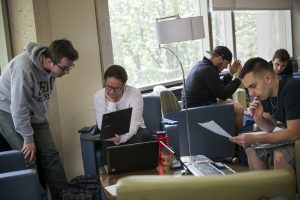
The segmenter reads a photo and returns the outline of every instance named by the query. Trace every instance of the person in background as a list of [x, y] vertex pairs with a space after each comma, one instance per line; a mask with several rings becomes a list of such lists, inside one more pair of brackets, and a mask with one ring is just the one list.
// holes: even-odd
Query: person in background
[[38, 174], [41, 184], [42, 199], [47, 199], [46, 187], [48, 186], [50, 190], [52, 199], [55, 200], [62, 199], [63, 189], [68, 184], [63, 167], [51, 135], [48, 122], [46, 118], [46, 113], [56, 77], [61, 77], [69, 73], [74, 66], [74, 61], [78, 59], [78, 53], [74, 48], [71, 42], [65, 39], [53, 41], [49, 47], [35, 43], [29, 43], [24, 51], [11, 60], [7, 65], [0, 78], [0, 132], [12, 149], [21, 150], [26, 158], [27, 165], [31, 167], [37, 167]]
[[107, 147], [111, 146], [141, 142], [154, 140], [154, 139], [150, 132], [146, 128], [143, 118], [143, 100], [141, 92], [137, 88], [130, 86], [126, 84], [128, 78], [126, 70], [122, 66], [116, 65], [112, 65], [105, 71], [104, 76], [104, 88], [103, 88], [96, 92], [93, 98], [93, 107], [94, 113], [96, 117], [97, 125], [100, 130], [101, 135], [101, 127], [103, 114], [127, 108], [131, 107], [133, 108], [129, 132], [121, 135], [120, 136], [117, 132], [114, 137], [102, 142], [103, 153], [101, 155], [101, 165], [105, 165], [107, 163], [106, 156], [106, 151]]
[[[300, 105], [297, 100], [300, 99], [300, 81], [296, 79], [284, 76], [280, 77], [275, 73], [273, 69], [266, 60], [256, 57], [248, 60], [241, 70], [239, 77], [242, 81], [244, 85], [249, 91], [249, 95], [254, 97], [249, 107], [255, 121], [259, 128], [266, 132], [265, 134], [241, 134], [235, 137], [230, 138], [231, 141], [243, 146], [246, 150], [250, 170], [261, 170], [269, 168], [282, 169], [288, 170], [291, 174], [295, 175], [295, 158], [294, 141], [300, 138]], [[266, 144], [264, 143], [281, 144], [272, 148], [254, 149], [251, 144], [257, 144], [255, 143]], [[274, 130], [279, 121], [286, 129], [275, 131]]]
[[[193, 107], [213, 104], [216, 103], [233, 103], [234, 109], [235, 119], [235, 124], [236, 132], [238, 132], [242, 126], [243, 112], [243, 108], [240, 103], [233, 101], [229, 99], [236, 90], [240, 86], [241, 82], [238, 78], [233, 79], [233, 75], [241, 68], [240, 60], [235, 60], [231, 65], [232, 57], [232, 53], [227, 47], [223, 46], [218, 46], [212, 51], [206, 51], [211, 55], [210, 58], [205, 57], [200, 61], [193, 66], [188, 75], [186, 79], [186, 87], [182, 92], [182, 107], [188, 106], [188, 108]], [[229, 66], [229, 71], [220, 79], [220, 73]]]
[[278, 49], [274, 54], [272, 59], [269, 63], [273, 68], [276, 74], [279, 75], [284, 75], [290, 77], [294, 76], [293, 75], [293, 68], [292, 63], [290, 59], [290, 56], [287, 50], [283, 49]]

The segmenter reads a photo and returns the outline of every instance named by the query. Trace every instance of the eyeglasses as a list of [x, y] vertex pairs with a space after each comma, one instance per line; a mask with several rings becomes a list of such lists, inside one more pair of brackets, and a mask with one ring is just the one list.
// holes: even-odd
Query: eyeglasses
[[63, 72], [67, 72], [71, 70], [71, 69], [75, 67], [75, 64], [73, 64], [69, 66], [61, 66], [57, 63], [54, 64]]
[[104, 86], [107, 91], [112, 92], [110, 91], [119, 92], [123, 89], [123, 86], [119, 87], [113, 87], [106, 85]]

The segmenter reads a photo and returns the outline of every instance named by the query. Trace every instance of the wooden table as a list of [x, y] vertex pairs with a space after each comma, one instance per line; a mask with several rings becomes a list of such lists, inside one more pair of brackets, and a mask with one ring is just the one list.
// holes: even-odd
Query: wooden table
[[100, 181], [102, 188], [102, 196], [103, 196], [108, 200], [112, 200], [116, 199], [116, 197], [112, 195], [107, 191], [105, 187], [110, 186], [116, 184], [119, 179], [123, 177], [135, 175], [171, 175], [178, 176], [185, 175], [185, 171], [186, 172], [183, 168], [176, 170], [171, 170], [169, 166], [167, 166], [159, 165], [156, 169], [141, 171], [137, 171], [133, 172], [125, 173], [114, 175], [108, 175], [106, 171], [103, 167], [99, 169], [99, 175]]

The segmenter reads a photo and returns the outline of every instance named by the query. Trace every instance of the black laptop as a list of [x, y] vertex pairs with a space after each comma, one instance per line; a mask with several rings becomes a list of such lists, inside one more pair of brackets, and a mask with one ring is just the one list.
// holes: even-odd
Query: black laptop
[[132, 108], [131, 106], [130, 108], [128, 108], [112, 112], [103, 114], [101, 129], [100, 134], [100, 140], [103, 140], [111, 138], [115, 136], [115, 134], [121, 135], [126, 133], [129, 132], [130, 124], [131, 120]]
[[106, 169], [108, 174], [114, 174], [123, 173], [142, 170], [155, 169], [158, 165], [158, 141], [152, 141], [148, 142], [137, 143], [124, 145], [108, 147], [107, 150], [107, 167]]

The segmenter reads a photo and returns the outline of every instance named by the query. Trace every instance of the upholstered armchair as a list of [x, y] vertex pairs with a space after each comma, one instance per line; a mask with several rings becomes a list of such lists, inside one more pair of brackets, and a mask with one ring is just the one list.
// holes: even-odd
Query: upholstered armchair
[[120, 179], [117, 184], [117, 200], [137, 200], [141, 199], [146, 200], [158, 200], [205, 199], [215, 200], [222, 199], [241, 199], [246, 200], [261, 199], [296, 199], [296, 190], [294, 177], [286, 171], [278, 170], [264, 170], [266, 171], [246, 172], [223, 176], [217, 175], [197, 177], [193, 176], [183, 176], [179, 177], [169, 176], [131, 176]]
[[40, 200], [41, 198], [38, 177], [36, 170], [32, 169], [26, 169], [25, 165], [24, 156], [20, 151], [12, 150], [10, 151], [6, 151], [0, 152], [0, 187], [1, 199], [18, 200], [28, 199], [33, 200]]
[[[160, 94], [162, 111], [165, 118], [170, 120], [177, 121], [178, 130], [180, 147], [180, 155], [185, 156], [190, 155], [189, 147], [192, 155], [196, 155], [201, 154], [208, 156], [210, 158], [214, 158], [233, 157], [237, 156], [236, 145], [228, 140], [227, 138], [217, 135], [200, 126], [198, 123], [201, 123], [213, 120], [217, 123], [230, 134], [235, 135], [234, 128], [234, 112], [232, 104], [215, 105], [201, 106], [187, 109], [188, 119], [186, 117], [186, 109], [180, 109], [179, 103], [177, 99], [174, 94], [170, 91], [162, 91]], [[188, 122], [190, 135], [188, 135], [187, 130], [187, 124]]]

